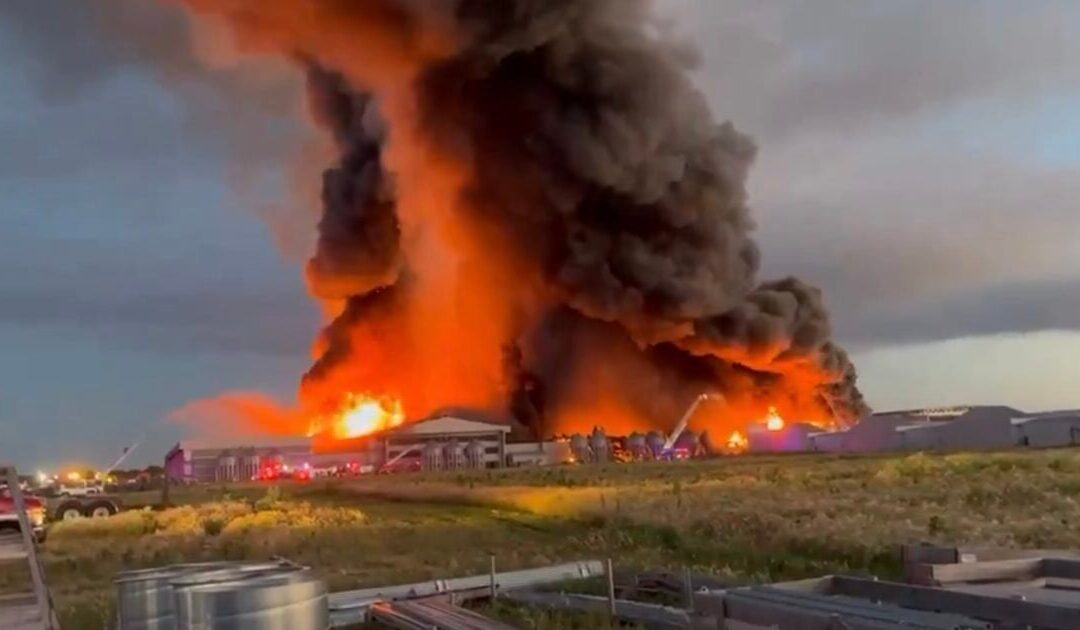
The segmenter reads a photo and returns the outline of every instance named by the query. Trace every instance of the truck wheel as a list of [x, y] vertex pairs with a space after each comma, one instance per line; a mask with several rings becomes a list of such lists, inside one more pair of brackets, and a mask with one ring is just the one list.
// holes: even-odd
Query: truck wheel
[[95, 501], [88, 504], [84, 513], [87, 517], [96, 518], [104, 518], [114, 515], [117, 511], [116, 507], [111, 502], [105, 501]]
[[72, 520], [80, 518], [83, 516], [82, 507], [80, 503], [73, 501], [69, 501], [61, 504], [56, 511], [57, 518], [60, 520]]

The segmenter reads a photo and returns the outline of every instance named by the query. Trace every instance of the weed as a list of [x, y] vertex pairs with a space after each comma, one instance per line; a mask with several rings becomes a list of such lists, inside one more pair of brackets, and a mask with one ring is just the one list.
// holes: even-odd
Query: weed
[[[900, 573], [896, 545], [930, 539], [959, 544], [1080, 548], [1080, 507], [1080, 449], [944, 455], [809, 456], [724, 458], [710, 461], [432, 473], [301, 484], [213, 486], [177, 488], [172, 499], [181, 506], [162, 511], [134, 510], [113, 517], [53, 524], [42, 557], [67, 629], [102, 628], [111, 608], [110, 579], [117, 571], [174, 562], [216, 559], [263, 559], [280, 554], [313, 567], [335, 590], [487, 572], [489, 550], [505, 570], [582, 558], [616, 558], [621, 568], [678, 569], [689, 566], [739, 582], [793, 579], [834, 572], [869, 573], [892, 579]], [[507, 605], [495, 610], [512, 624], [530, 628], [605, 628], [603, 620], [548, 615]], [[0, 590], [14, 588], [16, 578], [0, 571]]]

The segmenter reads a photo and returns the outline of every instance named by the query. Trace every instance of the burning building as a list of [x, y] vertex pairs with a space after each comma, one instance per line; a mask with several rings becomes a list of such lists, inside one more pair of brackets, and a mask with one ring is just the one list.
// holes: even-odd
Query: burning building
[[717, 123], [689, 76], [694, 56], [658, 28], [645, 0], [311, 0], [174, 0], [190, 8], [195, 19], [219, 21], [245, 52], [286, 56], [306, 78], [310, 116], [334, 143], [335, 157], [322, 176], [322, 205], [315, 251], [306, 268], [307, 286], [329, 316], [299, 390], [296, 427], [343, 440], [399, 426], [448, 406], [481, 410], [534, 438], [603, 426], [612, 434], [669, 430], [689, 402], [706, 390], [722, 393], [726, 403], [697, 415], [694, 428], [727, 436], [770, 408], [820, 425], [843, 425], [866, 412], [851, 361], [833, 341], [821, 292], [795, 278], [763, 281], [745, 184], [757, 147], [730, 123]]

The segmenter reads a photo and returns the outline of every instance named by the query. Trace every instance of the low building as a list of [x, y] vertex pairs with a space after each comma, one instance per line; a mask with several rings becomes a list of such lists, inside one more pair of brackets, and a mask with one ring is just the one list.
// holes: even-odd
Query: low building
[[821, 431], [812, 433], [808, 436], [809, 446], [809, 450], [816, 452], [843, 452], [846, 434], [846, 430], [840, 430], [836, 431]]
[[511, 429], [505, 424], [484, 422], [449, 416], [444, 416], [405, 424], [385, 432], [365, 438], [379, 444], [382, 450], [382, 460], [379, 465], [390, 465], [417, 459], [425, 469], [488, 468], [505, 466], [507, 462], [507, 445], [506, 438]]
[[510, 443], [506, 444], [507, 465], [512, 467], [553, 465], [575, 461], [569, 440], [551, 440], [553, 441]]
[[1013, 423], [1017, 441], [1020, 445], [1038, 448], [1060, 446], [1073, 446], [1080, 445], [1080, 411], [1069, 411], [1067, 412], [1057, 412], [1014, 418]]
[[377, 434], [349, 440], [330, 440], [322, 438], [248, 439], [230, 442], [182, 441], [169, 451], [165, 459], [167, 475], [172, 481], [193, 482], [231, 482], [255, 479], [265, 470], [318, 469], [344, 469], [352, 471], [365, 471], [387, 468], [393, 470], [443, 470], [465, 468], [491, 468], [512, 465], [557, 463], [565, 460], [563, 447], [556, 443], [506, 444], [510, 428], [507, 424], [471, 420], [450, 416], [441, 416], [406, 424]]
[[874, 414], [843, 430], [818, 433], [810, 436], [811, 450], [825, 452], [940, 451], [977, 450], [991, 450], [1025, 446], [1050, 447], [1080, 444], [1080, 411], [1057, 411], [1029, 414], [1008, 406], [984, 405], [896, 411]]
[[311, 440], [302, 438], [267, 438], [239, 440], [229, 443], [217, 443], [187, 439], [178, 443], [166, 455], [165, 468], [168, 479], [179, 482], [231, 482], [255, 479], [264, 468], [277, 465], [288, 466], [301, 466], [312, 457]]
[[899, 445], [901, 450], [924, 451], [983, 450], [1010, 448], [1019, 444], [1011, 421], [1023, 412], [1007, 406], [972, 406], [958, 409], [956, 414], [936, 421], [924, 421], [898, 427], [896, 431], [900, 434]]
[[803, 452], [812, 450], [811, 436], [820, 432], [819, 428], [806, 423], [790, 422], [779, 428], [771, 428], [765, 423], [752, 424], [747, 430], [748, 452], [755, 453]]

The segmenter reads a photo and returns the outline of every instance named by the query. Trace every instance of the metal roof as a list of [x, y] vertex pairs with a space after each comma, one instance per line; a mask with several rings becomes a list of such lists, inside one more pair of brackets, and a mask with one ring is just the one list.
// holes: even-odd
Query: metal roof
[[384, 433], [384, 435], [418, 435], [416, 436], [447, 434], [471, 434], [510, 433], [511, 429], [507, 424], [483, 422], [450, 416], [443, 416], [415, 422], [409, 422]]
[[300, 436], [242, 436], [233, 438], [224, 438], [213, 440], [182, 440], [175, 445], [173, 450], [197, 450], [261, 448], [311, 448], [311, 438]]

